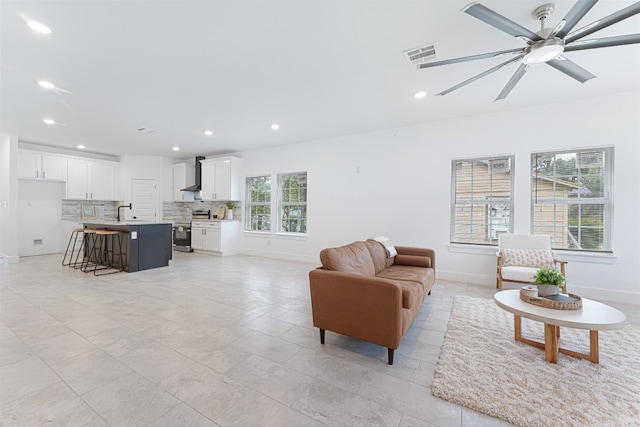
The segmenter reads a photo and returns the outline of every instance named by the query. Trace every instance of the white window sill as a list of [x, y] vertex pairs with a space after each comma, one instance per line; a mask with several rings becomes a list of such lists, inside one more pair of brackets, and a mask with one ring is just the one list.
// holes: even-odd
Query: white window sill
[[247, 236], [252, 237], [263, 238], [267, 238], [271, 237], [271, 232], [269, 231], [260, 231], [244, 230], [244, 234]]
[[449, 252], [454, 253], [463, 253], [474, 254], [489, 255], [496, 256], [497, 250], [497, 246], [472, 245], [458, 244], [449, 244], [448, 248]]
[[[618, 258], [616, 254], [606, 253], [589, 252], [575, 251], [553, 250], [556, 259], [569, 262], [584, 262], [606, 264], [615, 264]], [[448, 249], [450, 253], [462, 253], [483, 255], [496, 256], [498, 250], [497, 246], [468, 245], [462, 244], [449, 244]]]
[[277, 233], [276, 232], [275, 237], [279, 239], [290, 240], [299, 240], [304, 241], [302, 240], [307, 240], [307, 234], [295, 233]]
[[614, 264], [617, 262], [618, 256], [614, 254], [610, 253], [585, 252], [577, 251], [573, 251], [555, 250], [554, 253], [556, 259], [564, 261], [584, 262], [606, 264]]

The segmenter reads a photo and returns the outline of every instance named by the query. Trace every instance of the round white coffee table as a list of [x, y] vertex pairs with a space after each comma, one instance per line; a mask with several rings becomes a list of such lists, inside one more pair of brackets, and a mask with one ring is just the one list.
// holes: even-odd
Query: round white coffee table
[[[598, 336], [598, 331], [618, 329], [622, 327], [626, 319], [625, 315], [618, 310], [605, 304], [582, 297], [582, 308], [578, 310], [561, 310], [542, 307], [528, 303], [520, 299], [520, 290], [507, 290], [495, 293], [494, 298], [497, 305], [503, 309], [514, 314], [514, 340], [545, 349], [545, 361], [556, 364], [558, 360], [558, 352], [575, 357], [586, 359], [594, 363], [599, 363]], [[560, 326], [578, 329], [590, 330], [590, 348], [589, 353], [584, 353], [559, 347]], [[544, 343], [522, 337], [521, 330], [521, 317], [530, 319], [544, 323]]]

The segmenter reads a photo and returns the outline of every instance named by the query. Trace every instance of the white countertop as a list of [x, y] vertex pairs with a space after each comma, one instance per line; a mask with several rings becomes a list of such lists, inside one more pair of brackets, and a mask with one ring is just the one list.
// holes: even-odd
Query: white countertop
[[116, 226], [137, 225], [153, 225], [166, 224], [173, 225], [173, 222], [169, 221], [163, 221], [157, 222], [141, 220], [124, 220], [120, 221], [106, 220], [101, 220], [89, 221], [85, 220], [81, 222], [84, 224], [92, 224], [109, 226], [118, 225]]

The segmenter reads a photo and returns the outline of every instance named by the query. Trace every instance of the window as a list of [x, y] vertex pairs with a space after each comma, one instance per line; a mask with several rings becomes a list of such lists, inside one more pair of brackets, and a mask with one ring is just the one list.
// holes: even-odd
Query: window
[[559, 152], [532, 153], [532, 233], [551, 235], [553, 248], [562, 249], [607, 252], [612, 252], [611, 237], [613, 157], [614, 152], [613, 147]]
[[512, 196], [514, 160], [513, 156], [456, 160], [452, 161], [452, 184], [451, 243], [497, 245], [498, 236], [502, 233], [513, 232], [513, 200]]
[[282, 174], [278, 175], [279, 197], [278, 202], [279, 208], [278, 225], [278, 231], [285, 233], [306, 233], [307, 229], [307, 172], [302, 173]]
[[250, 231], [271, 231], [271, 176], [258, 176], [256, 177], [246, 177], [246, 208], [245, 230]]

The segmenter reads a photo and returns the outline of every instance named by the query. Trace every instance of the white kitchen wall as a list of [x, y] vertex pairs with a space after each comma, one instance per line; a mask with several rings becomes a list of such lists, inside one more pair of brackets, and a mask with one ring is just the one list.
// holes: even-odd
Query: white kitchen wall
[[568, 281], [571, 291], [586, 297], [640, 303], [640, 220], [640, 93], [635, 91], [579, 101], [555, 104], [368, 133], [307, 142], [241, 153], [244, 176], [308, 171], [308, 237], [301, 239], [243, 233], [241, 237], [241, 253], [318, 262], [318, 253], [324, 247], [340, 245], [378, 235], [387, 235], [395, 244], [429, 247], [437, 251], [437, 277], [495, 286], [495, 250], [470, 251], [449, 246], [451, 160], [456, 158], [502, 154], [516, 154], [515, 232], [529, 233], [530, 227], [530, 156], [532, 152], [607, 145], [615, 145], [615, 203], [613, 236], [615, 256], [606, 258], [574, 257], [567, 267]]
[[17, 250], [18, 245], [17, 220], [18, 211], [17, 206], [18, 191], [17, 188], [17, 166], [18, 139], [16, 135], [7, 135], [0, 138], [0, 257], [9, 261], [7, 262], [18, 262], [19, 258]]
[[[167, 158], [156, 156], [139, 156], [127, 155], [121, 157], [121, 170], [119, 187], [121, 191], [120, 195], [123, 203], [128, 204], [131, 200], [131, 180], [134, 178], [152, 178], [156, 179], [158, 196], [157, 209], [158, 219], [161, 219], [163, 199], [168, 195], [166, 188], [168, 177], [170, 181], [171, 160]], [[125, 218], [129, 219], [130, 210], [124, 209], [123, 211]]]
[[59, 253], [63, 251], [62, 244], [62, 238], [61, 205], [65, 190], [65, 184], [61, 182], [25, 179], [18, 179], [18, 228], [19, 232], [18, 245], [18, 256], [28, 256]]

